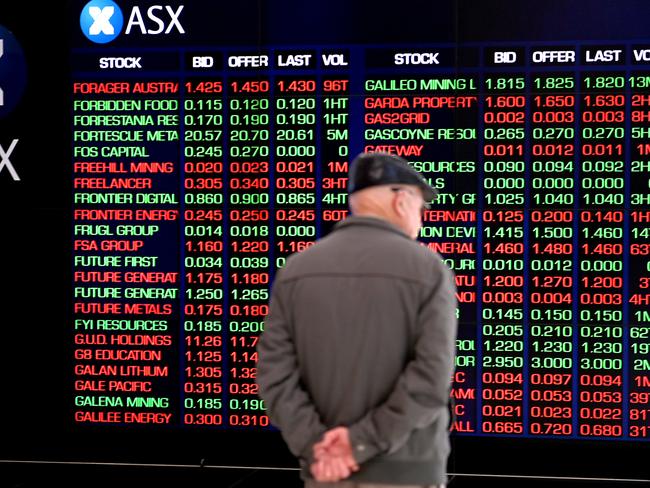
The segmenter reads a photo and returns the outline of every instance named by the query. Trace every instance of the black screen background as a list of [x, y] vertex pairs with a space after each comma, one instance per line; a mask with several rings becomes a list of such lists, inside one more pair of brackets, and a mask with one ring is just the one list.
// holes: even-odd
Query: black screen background
[[[0, 144], [6, 148], [15, 137], [20, 141], [10, 160], [22, 178], [19, 183], [11, 180], [7, 171], [0, 172], [0, 248], [2, 259], [2, 303], [0, 368], [2, 391], [0, 403], [0, 457], [7, 459], [98, 461], [149, 463], [282, 466], [295, 467], [295, 462], [277, 432], [248, 432], [161, 430], [151, 428], [117, 429], [95, 428], [78, 429], [66, 422], [70, 361], [66, 348], [69, 343], [70, 221], [70, 188], [69, 79], [68, 50], [85, 42], [78, 25], [78, 14], [84, 3], [67, 4], [51, 2], [36, 5], [8, 1], [0, 3], [0, 23], [14, 34], [23, 47], [28, 66], [27, 85], [19, 106], [0, 122]], [[193, 32], [192, 44], [262, 46], [273, 44], [299, 45], [325, 42], [329, 44], [499, 41], [617, 40], [648, 39], [649, 2], [611, 0], [522, 2], [517, 0], [437, 2], [409, 0], [398, 2], [348, 2], [340, 0], [316, 2], [247, 0], [227, 4], [228, 19], [185, 18], [188, 25], [210, 25]], [[450, 471], [472, 473], [526, 474], [636, 478], [647, 476], [648, 443], [630, 443], [610, 441], [552, 441], [454, 437]], [[123, 36], [114, 46], [127, 46]]]

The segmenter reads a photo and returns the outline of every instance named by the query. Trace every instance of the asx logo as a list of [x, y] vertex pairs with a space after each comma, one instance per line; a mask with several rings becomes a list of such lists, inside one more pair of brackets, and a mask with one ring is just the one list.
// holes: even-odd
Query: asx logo
[[[124, 25], [124, 16], [119, 6], [111, 0], [92, 0], [84, 6], [80, 16], [80, 27], [85, 36], [94, 43], [104, 44], [110, 42], [120, 34]], [[138, 30], [144, 35], [170, 34], [174, 28], [181, 34], [186, 33], [179, 18], [185, 5], [180, 5], [174, 8], [168, 5], [152, 5], [146, 9], [144, 17], [139, 6], [133, 6], [129, 15], [124, 32], [125, 36], [131, 34], [131, 30]]]

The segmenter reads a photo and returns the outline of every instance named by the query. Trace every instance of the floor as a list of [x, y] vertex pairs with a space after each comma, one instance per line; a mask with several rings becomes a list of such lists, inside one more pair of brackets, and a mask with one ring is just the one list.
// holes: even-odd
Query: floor
[[[296, 470], [277, 470], [265, 468], [255, 469], [178, 467], [146, 466], [87, 465], [2, 463], [0, 467], [0, 488], [49, 488], [54, 486], [69, 488], [149, 488], [164, 488], [168, 487], [185, 488], [250, 488], [256, 487], [303, 488]], [[650, 487], [649, 482], [573, 479], [539, 479], [516, 477], [494, 477], [459, 475], [451, 475], [449, 488], [472, 488], [485, 486], [504, 488], [633, 488]]]

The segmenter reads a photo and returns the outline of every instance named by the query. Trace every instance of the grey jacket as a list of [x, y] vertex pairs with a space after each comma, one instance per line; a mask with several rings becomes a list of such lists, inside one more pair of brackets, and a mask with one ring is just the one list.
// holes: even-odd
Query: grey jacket
[[290, 450], [301, 462], [303, 478], [308, 477], [313, 445], [328, 428], [343, 425], [349, 427], [355, 458], [362, 468], [349, 479], [357, 481], [392, 484], [438, 484], [446, 482], [446, 465], [449, 452], [449, 399], [454, 363], [457, 326], [454, 274], [437, 255], [387, 222], [379, 219], [353, 216], [336, 225], [333, 232], [306, 250], [289, 257], [284, 268], [279, 270], [273, 283], [269, 313], [259, 342], [257, 381], [271, 421], [280, 431]]

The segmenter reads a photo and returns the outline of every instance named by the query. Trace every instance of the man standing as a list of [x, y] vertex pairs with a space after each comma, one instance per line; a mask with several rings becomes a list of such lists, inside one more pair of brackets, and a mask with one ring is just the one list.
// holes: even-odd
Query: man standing
[[457, 328], [454, 274], [437, 254], [415, 241], [422, 225], [422, 214], [437, 193], [404, 159], [386, 153], [367, 153], [359, 155], [350, 165], [348, 187], [351, 216], [336, 225], [331, 233], [309, 248], [288, 258], [285, 266], [277, 272], [271, 293], [270, 310], [258, 347], [259, 355], [257, 381], [271, 421], [280, 431], [291, 452], [299, 459], [306, 488], [332, 487], [367, 488], [445, 485], [449, 452], [449, 399], [454, 363]]

